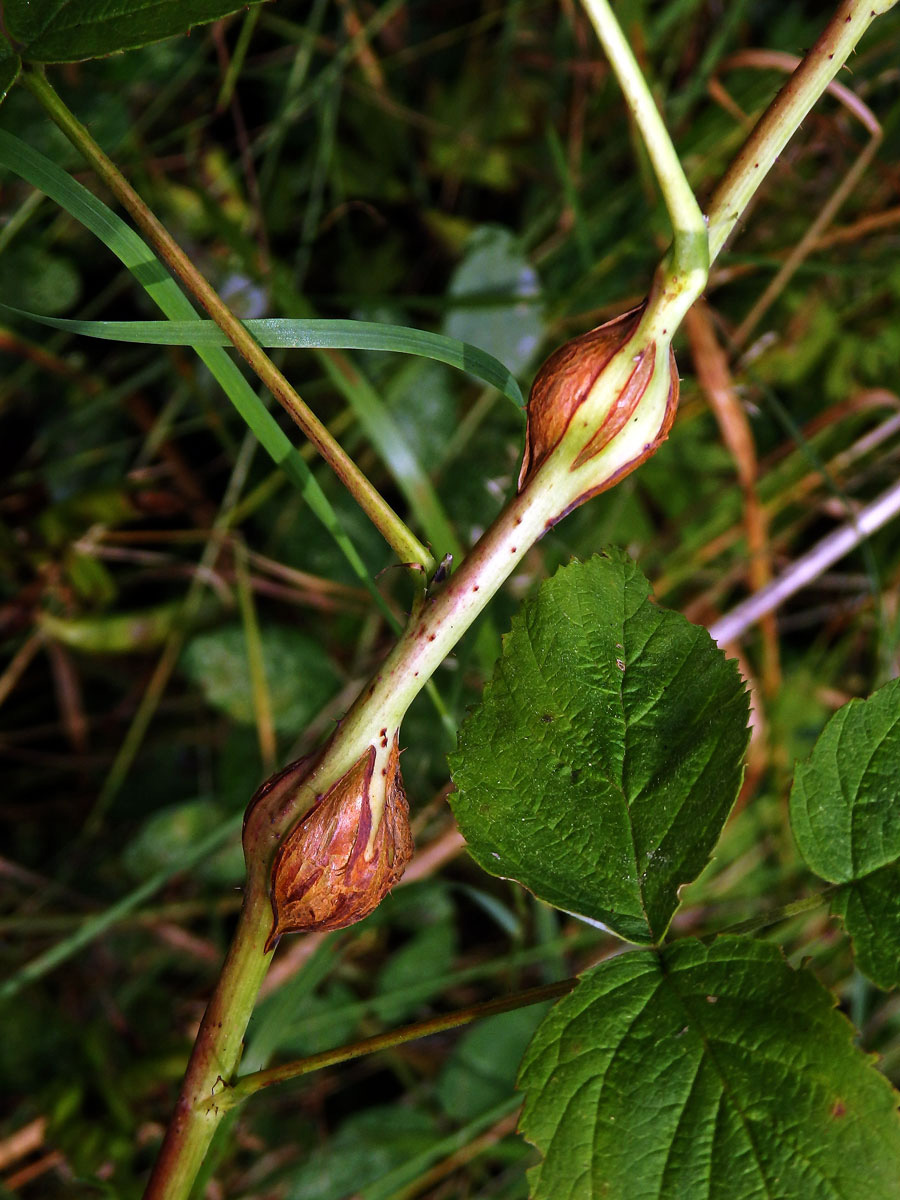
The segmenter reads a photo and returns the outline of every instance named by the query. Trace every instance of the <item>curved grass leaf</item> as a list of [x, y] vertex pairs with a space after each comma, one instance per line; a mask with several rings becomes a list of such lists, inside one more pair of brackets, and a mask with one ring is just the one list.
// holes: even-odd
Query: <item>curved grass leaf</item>
[[[358, 349], [400, 352], [447, 363], [495, 387], [519, 407], [524, 403], [519, 386], [511, 372], [487, 352], [445, 336], [406, 327], [350, 320], [268, 318], [247, 320], [243, 323], [265, 348]], [[365, 377], [349, 363], [335, 364], [326, 359], [325, 368], [350, 402], [373, 445], [392, 473], [439, 557], [449, 552], [457, 561], [464, 553], [429, 476], [394, 417]], [[119, 341], [159, 345], [189, 345], [195, 348], [229, 346], [229, 339], [215, 323], [207, 320], [175, 321], [87, 321], [38, 315], [0, 303], [0, 309], [68, 333]]]
[[545, 1156], [531, 1175], [533, 1200], [577, 1200], [605, 1196], [644, 1200], [894, 1200], [897, 1194], [900, 1135], [896, 1092], [852, 1043], [853, 1027], [834, 1007], [834, 998], [807, 970], [792, 971], [776, 947], [746, 938], [722, 937], [708, 947], [696, 941], [681, 941], [659, 953], [640, 949], [608, 961], [583, 976], [577, 988], [547, 1015], [524, 1057], [518, 1086], [527, 1093], [520, 1128]]
[[246, 8], [260, 0], [172, 0], [6, 0], [2, 5], [2, 33], [22, 61], [40, 63], [72, 62], [139, 47], [168, 37], [189, 33], [191, 26], [208, 23]]
[[832, 912], [841, 917], [853, 943], [857, 964], [878, 986], [889, 988], [900, 985], [900, 727], [900, 680], [894, 679], [865, 700], [852, 700], [841, 708], [827, 723], [808, 761], [797, 765], [790, 800], [791, 825], [800, 851], [810, 868], [824, 879], [841, 885], [832, 900]]
[[504, 642], [503, 654], [481, 703], [464, 724], [451, 766], [457, 791], [450, 801], [473, 856], [490, 874], [515, 878], [548, 903], [603, 924], [630, 941], [653, 944], [663, 936], [678, 902], [678, 888], [703, 870], [737, 794], [747, 740], [748, 698], [733, 662], [727, 662], [705, 630], [650, 603], [648, 582], [626, 555], [612, 552], [562, 569], [525, 605]]
[[[266, 318], [245, 320], [244, 325], [264, 348], [361, 349], [409, 354], [448, 364], [496, 388], [519, 407], [525, 403], [516, 379], [506, 367], [490, 354], [469, 344], [431, 332], [407, 327], [353, 320]], [[51, 317], [24, 311], [1, 303], [0, 309], [65, 332], [102, 339], [143, 344], [202, 347], [231, 345], [225, 333], [211, 320], [177, 321], [91, 321]]]

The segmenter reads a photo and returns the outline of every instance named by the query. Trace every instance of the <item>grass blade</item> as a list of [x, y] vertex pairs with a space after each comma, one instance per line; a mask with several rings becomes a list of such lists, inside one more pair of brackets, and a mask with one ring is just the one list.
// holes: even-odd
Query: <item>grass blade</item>
[[[0, 130], [0, 165], [14, 172], [48, 196], [95, 235], [119, 258], [169, 319], [190, 322], [199, 321], [195, 309], [144, 241], [101, 201], [52, 162], [16, 136]], [[392, 626], [396, 628], [394, 618], [370, 577], [365, 565], [312, 472], [225, 350], [217, 346], [200, 347], [196, 351], [265, 450], [298, 488], [310, 508], [334, 539], [352, 567]]]
[[[522, 393], [514, 376], [497, 358], [471, 344], [439, 334], [409, 327], [354, 320], [326, 319], [265, 318], [245, 320], [243, 324], [265, 348], [358, 349], [401, 353], [423, 357], [450, 365], [496, 388], [519, 408], [524, 404]], [[191, 346], [196, 349], [229, 345], [226, 334], [211, 320], [129, 321], [92, 321], [44, 316], [1, 304], [3, 310], [65, 332], [102, 339], [142, 344]]]

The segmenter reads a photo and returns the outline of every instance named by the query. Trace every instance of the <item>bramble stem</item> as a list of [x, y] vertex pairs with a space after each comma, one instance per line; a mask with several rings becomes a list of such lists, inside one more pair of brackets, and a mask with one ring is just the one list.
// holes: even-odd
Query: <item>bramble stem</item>
[[22, 80], [58, 127], [77, 148], [128, 213], [173, 274], [210, 315], [266, 387], [291, 416], [395, 552], [401, 562], [421, 564], [430, 576], [435, 565], [431, 554], [396, 513], [319, 420], [251, 334], [220, 297], [110, 159], [65, 104], [40, 70], [23, 67]]
[[[656, 286], [642, 324], [642, 331], [647, 334], [652, 326], [661, 331], [668, 325], [663, 335], [670, 339], [690, 305], [698, 298], [706, 284], [710, 260], [707, 225], [666, 127], [638, 63], [607, 0], [582, 0], [614, 72], [649, 155], [673, 229], [673, 243], [657, 274]], [[665, 311], [660, 322], [654, 309], [664, 300]], [[680, 296], [680, 303], [674, 303], [676, 291]]]
[[768, 172], [808, 113], [844, 64], [873, 19], [891, 9], [898, 0], [843, 0], [819, 38], [758, 122], [712, 195], [708, 207], [710, 262], [714, 261]]
[[372, 744], [379, 746], [375, 770], [382, 768], [393, 736], [411, 703], [523, 557], [547, 529], [561, 506], [558, 499], [566, 480], [553, 476], [552, 471], [538, 471], [524, 491], [514, 496], [450, 578], [419, 604], [391, 652], [346, 714], [308, 772], [301, 776], [296, 786], [275, 792], [257, 817], [272, 851], [292, 826], [335, 781], [343, 776]]
[[206, 1104], [218, 1084], [233, 1077], [241, 1055], [244, 1034], [271, 957], [263, 951], [271, 924], [271, 910], [265, 888], [249, 887], [237, 927], [213, 996], [206, 1010], [192, 1052], [176, 1105], [144, 1195], [144, 1200], [187, 1200], [222, 1114]]

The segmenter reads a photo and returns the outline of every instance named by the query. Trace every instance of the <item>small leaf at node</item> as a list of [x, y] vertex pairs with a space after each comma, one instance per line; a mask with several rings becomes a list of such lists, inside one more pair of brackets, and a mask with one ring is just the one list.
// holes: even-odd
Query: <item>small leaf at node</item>
[[896, 678], [865, 700], [851, 700], [828, 721], [808, 761], [797, 765], [790, 801], [790, 816], [795, 839], [806, 862], [816, 874], [834, 883], [849, 883], [900, 858], [900, 681]]
[[893, 863], [853, 883], [842, 885], [832, 898], [831, 910], [842, 922], [853, 943], [853, 952], [857, 967], [872, 981], [886, 991], [900, 986], [900, 863]]

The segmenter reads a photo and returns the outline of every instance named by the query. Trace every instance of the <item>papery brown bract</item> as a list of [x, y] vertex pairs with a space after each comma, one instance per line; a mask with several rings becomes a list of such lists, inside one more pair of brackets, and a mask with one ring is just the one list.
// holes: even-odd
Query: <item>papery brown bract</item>
[[[400, 878], [413, 850], [406, 797], [399, 768], [398, 740], [396, 734], [385, 771], [375, 774], [376, 750], [370, 746], [353, 767], [345, 773], [287, 835], [273, 862], [271, 896], [274, 920], [265, 950], [271, 950], [284, 932], [332, 930], [352, 925], [371, 913]], [[375, 788], [384, 790], [384, 808], [370, 851], [366, 852], [372, 828], [372, 796]]]

